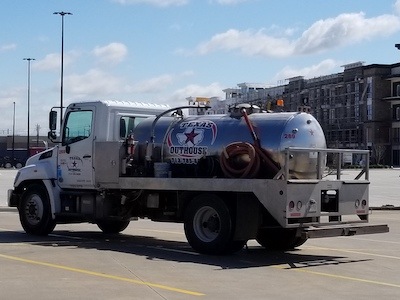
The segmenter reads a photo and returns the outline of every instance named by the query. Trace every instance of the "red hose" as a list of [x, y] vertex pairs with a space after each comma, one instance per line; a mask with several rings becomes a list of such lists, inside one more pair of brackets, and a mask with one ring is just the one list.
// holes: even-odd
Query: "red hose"
[[225, 147], [223, 152], [220, 158], [221, 167], [225, 175], [230, 178], [253, 178], [257, 175], [260, 168], [260, 158], [255, 148], [251, 144], [243, 142], [235, 142], [237, 143], [232, 143]]
[[[242, 109], [242, 114], [251, 133], [254, 141], [254, 146], [246, 142], [238, 142], [232, 143], [225, 147], [220, 159], [221, 168], [225, 175], [230, 178], [253, 178], [260, 177], [273, 178], [278, 173], [279, 168], [272, 158], [269, 152], [261, 147], [261, 144], [252, 124], [249, 119], [246, 110]], [[261, 168], [262, 165], [265, 168]]]

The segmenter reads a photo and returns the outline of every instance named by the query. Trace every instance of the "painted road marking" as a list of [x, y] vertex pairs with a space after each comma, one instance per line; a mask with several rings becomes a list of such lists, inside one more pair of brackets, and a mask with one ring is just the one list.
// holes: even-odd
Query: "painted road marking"
[[[349, 280], [353, 281], [366, 283], [391, 287], [400, 288], [400, 284], [395, 284], [378, 281], [359, 278], [333, 274], [327, 273], [308, 270], [303, 269], [294, 267], [295, 268], [289, 267], [288, 269], [287, 265], [281, 265], [279, 266], [273, 266], [274, 268], [283, 269], [306, 273], [311, 274], [339, 279]], [[312, 250], [320, 250], [333, 251], [364, 255], [391, 259], [400, 260], [400, 257], [394, 256], [384, 255], [371, 253], [352, 250], [340, 249], [334, 248], [330, 248], [313, 246], [303, 247]]]
[[[366, 238], [355, 237], [351, 237], [352, 239], [356, 240], [367, 241], [381, 243], [398, 244], [400, 244], [400, 242], [392, 241], [379, 240]], [[340, 238], [347, 239], [350, 237], [340, 237]]]
[[0, 255], [1, 258], [37, 265], [60, 269], [78, 273], [100, 277], [110, 279], [132, 283], [140, 285], [145, 285], [153, 288], [157, 288], [178, 293], [185, 294], [193, 296], [204, 296], [205, 294], [197, 292], [173, 287], [159, 284], [141, 281], [124, 277], [101, 273], [83, 269], [76, 268], [55, 264], [38, 261], [26, 259], [18, 257], [1, 254]]
[[327, 273], [319, 272], [296, 268], [287, 268], [287, 266], [280, 265], [282, 266], [273, 266], [274, 268], [283, 269], [287, 269], [293, 271], [317, 275], [327, 277], [339, 279], [348, 280], [358, 282], [366, 283], [385, 286], [400, 288], [400, 285], [377, 281], [359, 278], [346, 276], [338, 275]]
[[392, 256], [379, 254], [365, 252], [353, 250], [349, 249], [350, 250], [342, 249], [331, 248], [312, 246], [306, 246], [308, 247], [304, 247], [304, 249], [315, 250], [320, 250], [333, 251], [349, 253], [355, 254], [359, 254], [369, 256], [379, 257], [383, 258], [387, 258], [391, 259], [400, 260], [400, 257], [396, 256]]

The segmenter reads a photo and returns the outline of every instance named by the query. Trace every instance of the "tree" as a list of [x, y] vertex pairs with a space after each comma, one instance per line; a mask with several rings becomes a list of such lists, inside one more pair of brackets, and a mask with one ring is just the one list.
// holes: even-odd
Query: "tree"
[[372, 154], [375, 159], [376, 163], [376, 164], [380, 165], [383, 160], [387, 149], [387, 146], [380, 144], [375, 144], [374, 146], [373, 144], [372, 151], [373, 151]]

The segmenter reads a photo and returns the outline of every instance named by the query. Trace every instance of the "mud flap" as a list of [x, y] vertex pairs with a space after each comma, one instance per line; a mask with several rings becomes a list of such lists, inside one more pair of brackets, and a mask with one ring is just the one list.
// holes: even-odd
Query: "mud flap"
[[238, 194], [236, 204], [236, 218], [235, 227], [234, 240], [241, 241], [252, 239], [256, 237], [261, 220], [260, 205], [256, 198], [252, 195], [248, 195]]

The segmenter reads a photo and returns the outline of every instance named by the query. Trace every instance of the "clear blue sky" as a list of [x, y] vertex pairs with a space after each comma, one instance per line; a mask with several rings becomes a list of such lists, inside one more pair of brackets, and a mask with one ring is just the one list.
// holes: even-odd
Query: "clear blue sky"
[[23, 58], [36, 58], [31, 64], [31, 134], [35, 134], [36, 123], [41, 126], [40, 134], [46, 135], [48, 128], [48, 110], [60, 104], [61, 17], [52, 12], [65, 11], [73, 14], [64, 17], [64, 104], [79, 100], [114, 99], [168, 104], [172, 106], [185, 103], [185, 98], [191, 96], [224, 96], [222, 90], [243, 82], [260, 83], [275, 85], [280, 81], [295, 76], [303, 76], [307, 78], [341, 72], [344, 64], [363, 60], [367, 64], [391, 64], [400, 61], [400, 52], [393, 45], [400, 42], [400, 0], [282, 0], [278, 1], [260, 0], [8, 0], [2, 0], [0, 7], [0, 135], [11, 134], [13, 117], [13, 102], [16, 102], [16, 134], [26, 134], [27, 124], [27, 63]]

